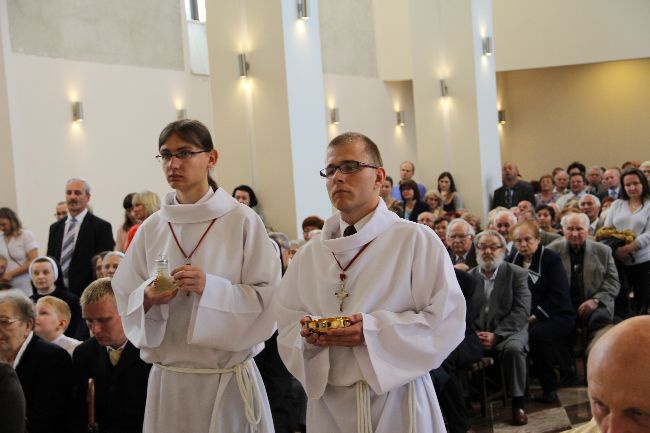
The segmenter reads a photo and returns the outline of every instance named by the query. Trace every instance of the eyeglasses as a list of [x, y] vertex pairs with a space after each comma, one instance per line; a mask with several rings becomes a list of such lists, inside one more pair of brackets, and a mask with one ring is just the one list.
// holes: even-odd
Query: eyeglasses
[[495, 251], [496, 251], [502, 248], [502, 246], [500, 245], [484, 245], [480, 244], [475, 247], [479, 250], [482, 251], [490, 250]]
[[447, 238], [451, 240], [463, 240], [470, 236], [469, 234], [455, 234], [453, 235], [448, 235]]
[[210, 152], [211, 150], [194, 151], [186, 150], [181, 150], [175, 153], [169, 152], [161, 152], [161, 154], [154, 157], [160, 162], [162, 161], [169, 162], [173, 156], [180, 160], [184, 160], [189, 158], [197, 154]]
[[3, 317], [1, 318], [0, 319], [0, 327], [6, 328], [7, 327], [13, 323], [19, 321], [20, 321], [20, 319], [14, 318], [9, 318]]
[[350, 174], [359, 171], [364, 168], [371, 168], [376, 169], [380, 167], [369, 164], [357, 161], [345, 161], [338, 165], [331, 165], [325, 168], [320, 171], [320, 176], [326, 178], [330, 178], [334, 176], [338, 169], [342, 174]]

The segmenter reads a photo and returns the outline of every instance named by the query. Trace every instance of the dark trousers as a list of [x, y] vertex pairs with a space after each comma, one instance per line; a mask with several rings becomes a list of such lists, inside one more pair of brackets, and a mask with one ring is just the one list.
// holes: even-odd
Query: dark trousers
[[544, 393], [549, 393], [557, 390], [557, 378], [555, 372], [556, 365], [561, 365], [563, 360], [568, 359], [570, 350], [569, 336], [573, 328], [573, 321], [570, 317], [566, 320], [555, 320], [555, 318], [551, 318], [532, 325], [529, 330], [530, 355], [534, 365], [534, 369], [540, 382], [540, 384]]
[[649, 261], [635, 265], [625, 266], [625, 273], [629, 285], [634, 294], [633, 314], [642, 315], [648, 314], [648, 307], [650, 299], [650, 261]]

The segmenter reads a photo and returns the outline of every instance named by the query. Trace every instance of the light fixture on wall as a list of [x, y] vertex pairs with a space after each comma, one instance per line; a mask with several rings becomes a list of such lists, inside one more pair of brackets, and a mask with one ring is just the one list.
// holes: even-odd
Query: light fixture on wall
[[180, 120], [187, 119], [187, 111], [185, 108], [181, 108], [177, 110], [177, 120]]
[[405, 118], [404, 111], [402, 110], [396, 112], [397, 125], [400, 126], [404, 126], [405, 124]]
[[336, 125], [338, 125], [340, 122], [339, 109], [335, 107], [330, 110], [330, 123]]
[[308, 12], [308, 0], [298, 0], [297, 6], [298, 10], [298, 18], [303, 20], [307, 20], [310, 18]]
[[250, 68], [250, 64], [247, 61], [245, 53], [239, 53], [238, 56], [239, 75], [242, 79], [243, 78], [248, 76], [248, 72]]
[[83, 122], [84, 118], [83, 104], [81, 101], [77, 101], [73, 103], [72, 108], [72, 113], [73, 121], [78, 122]]
[[506, 115], [505, 110], [498, 110], [498, 120], [499, 124], [506, 124]]
[[492, 37], [488, 36], [482, 39], [482, 47], [483, 55], [487, 56], [491, 56], [493, 54]]
[[448, 87], [446, 83], [446, 80], [442, 79], [440, 81], [440, 89], [441, 95], [442, 97], [446, 97], [448, 94]]

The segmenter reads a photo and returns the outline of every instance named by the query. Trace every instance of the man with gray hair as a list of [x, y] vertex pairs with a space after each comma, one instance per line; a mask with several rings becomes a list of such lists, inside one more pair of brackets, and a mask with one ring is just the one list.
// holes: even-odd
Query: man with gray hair
[[507, 210], [503, 210], [496, 213], [492, 222], [492, 225], [488, 228], [496, 231], [506, 240], [505, 249], [506, 257], [511, 253], [513, 246], [512, 241], [509, 239], [510, 235], [509, 233], [511, 228], [517, 223], [517, 218], [511, 211]]
[[589, 229], [589, 235], [593, 237], [596, 232], [603, 224], [599, 217], [601, 205], [601, 203], [597, 196], [590, 194], [586, 194], [579, 199], [579, 205], [580, 211], [588, 217], [590, 222]]
[[93, 279], [93, 272], [91, 258], [96, 254], [103, 251], [112, 251], [115, 245], [110, 223], [90, 213], [87, 208], [90, 197], [90, 186], [87, 181], [79, 178], [73, 178], [67, 181], [65, 191], [68, 217], [54, 223], [50, 226], [48, 244], [47, 255], [54, 258], [61, 266], [65, 286], [79, 296], [85, 288]]
[[587, 192], [591, 194], [596, 195], [602, 192], [606, 189], [602, 182], [604, 170], [599, 166], [592, 166], [587, 169], [586, 175], [588, 182]]
[[474, 267], [478, 264], [476, 258], [476, 251], [473, 242], [475, 232], [473, 227], [466, 221], [460, 218], [456, 218], [448, 224], [446, 232], [446, 237], [448, 248], [454, 267], [461, 270], [466, 271]]
[[494, 230], [487, 230], [475, 235], [474, 244], [477, 251], [478, 266], [468, 272], [482, 283], [474, 292], [471, 302], [470, 317], [477, 330], [485, 352], [496, 352], [503, 365], [508, 381], [508, 393], [512, 398], [512, 424], [517, 425], [525, 425], [528, 421], [524, 408], [524, 398], [526, 379], [526, 355], [528, 343], [528, 322], [531, 306], [531, 295], [527, 283], [528, 273], [522, 268], [504, 261], [506, 241], [500, 233]]
[[588, 239], [590, 221], [587, 215], [580, 213], [569, 213], [563, 217], [561, 222], [564, 233], [564, 239], [556, 240], [547, 247], [560, 255], [570, 286], [572, 302], [578, 317], [577, 327], [586, 326], [587, 341], [591, 341], [602, 328], [612, 324], [616, 297], [620, 288], [617, 271], [611, 250], [608, 246]]

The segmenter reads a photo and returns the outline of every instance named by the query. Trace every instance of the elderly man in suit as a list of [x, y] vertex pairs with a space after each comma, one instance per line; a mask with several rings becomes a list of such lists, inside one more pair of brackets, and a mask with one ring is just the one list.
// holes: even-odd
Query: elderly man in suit
[[569, 213], [563, 217], [561, 222], [564, 234], [564, 239], [557, 240], [549, 245], [548, 249], [554, 251], [560, 255], [569, 282], [573, 306], [577, 313], [579, 322], [586, 325], [588, 342], [592, 340], [600, 329], [612, 324], [614, 312], [615, 300], [620, 288], [618, 276], [611, 249], [605, 245], [588, 239], [590, 221], [587, 215], [580, 213]]
[[75, 418], [78, 430], [81, 431], [88, 424], [86, 397], [88, 378], [94, 379], [96, 392], [95, 405], [96, 421], [101, 432], [126, 433], [142, 432], [148, 380], [151, 365], [141, 361], [140, 351], [127, 340], [117, 308], [110, 278], [102, 278], [91, 283], [81, 296], [82, 314], [94, 336], [77, 347], [73, 354], [73, 362], [76, 376], [75, 385]]
[[460, 218], [452, 220], [448, 225], [446, 232], [446, 237], [448, 248], [454, 267], [463, 271], [469, 270], [477, 265], [475, 249], [473, 245], [473, 240], [475, 233], [474, 229], [468, 222]]
[[524, 397], [526, 378], [526, 355], [528, 343], [528, 322], [531, 306], [531, 295], [527, 283], [528, 273], [521, 267], [504, 262], [506, 241], [496, 230], [486, 230], [476, 235], [474, 242], [477, 252], [478, 266], [471, 270], [470, 274], [477, 278], [482, 283], [473, 295], [470, 316], [476, 328], [484, 350], [497, 352], [504, 367], [508, 381], [509, 393], [512, 397], [512, 423], [516, 425], [525, 425], [528, 421], [524, 408]]
[[90, 185], [84, 179], [72, 178], [66, 184], [66, 202], [68, 209], [69, 216], [50, 225], [47, 255], [56, 259], [61, 265], [64, 284], [70, 290], [79, 296], [84, 289], [93, 279], [93, 271], [90, 259], [99, 252], [113, 250], [115, 244], [110, 223], [90, 213], [87, 208], [90, 197]]

